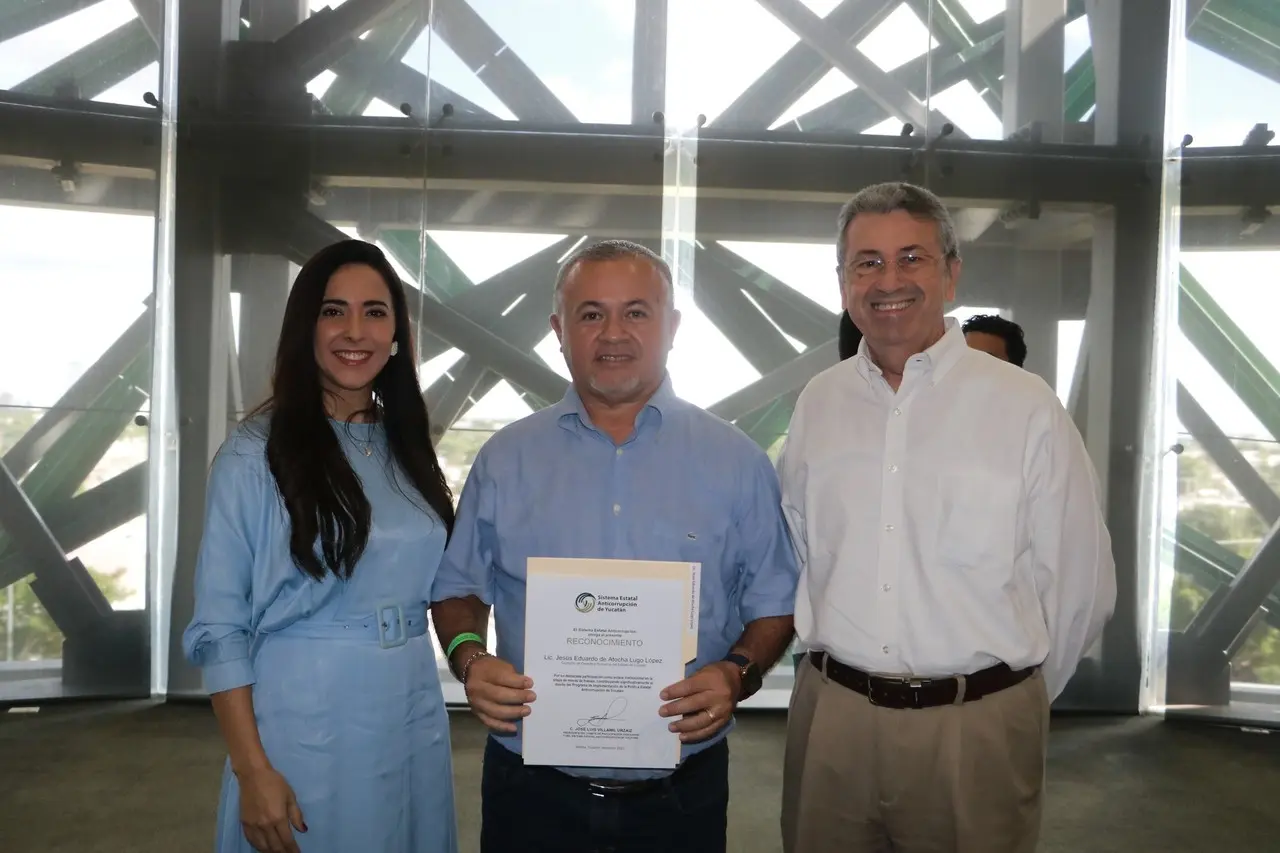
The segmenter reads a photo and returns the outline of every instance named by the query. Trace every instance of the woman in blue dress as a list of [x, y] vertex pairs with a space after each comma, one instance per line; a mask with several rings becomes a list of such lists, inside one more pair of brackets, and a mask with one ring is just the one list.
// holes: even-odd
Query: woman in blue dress
[[427, 623], [427, 601], [453, 520], [452, 496], [432, 448], [403, 286], [380, 249], [353, 239], [323, 249], [302, 268], [289, 296], [278, 346], [271, 399], [242, 423], [216, 454], [210, 471], [203, 538], [196, 569], [196, 613], [183, 638], [186, 658], [201, 669], [228, 752], [217, 819], [216, 853], [300, 851], [304, 853], [456, 853], [456, 836], [448, 723]]

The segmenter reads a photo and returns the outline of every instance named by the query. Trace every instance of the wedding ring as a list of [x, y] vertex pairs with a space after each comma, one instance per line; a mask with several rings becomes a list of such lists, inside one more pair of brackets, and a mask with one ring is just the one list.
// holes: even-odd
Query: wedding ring
[[714, 720], [715, 716], [711, 709], [707, 708], [708, 709], [704, 709], [708, 715], [709, 719]]

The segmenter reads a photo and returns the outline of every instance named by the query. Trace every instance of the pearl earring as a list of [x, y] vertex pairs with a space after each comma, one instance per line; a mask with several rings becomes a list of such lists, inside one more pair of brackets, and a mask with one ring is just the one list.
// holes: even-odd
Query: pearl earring
[[390, 348], [390, 355], [394, 357], [398, 352], [398, 341], [393, 341]]

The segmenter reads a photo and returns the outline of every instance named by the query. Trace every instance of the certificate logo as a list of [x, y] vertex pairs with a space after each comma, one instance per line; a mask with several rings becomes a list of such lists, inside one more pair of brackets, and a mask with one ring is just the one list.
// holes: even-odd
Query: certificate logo
[[578, 595], [575, 601], [575, 608], [580, 612], [585, 614], [594, 610], [597, 602], [595, 595], [585, 592]]

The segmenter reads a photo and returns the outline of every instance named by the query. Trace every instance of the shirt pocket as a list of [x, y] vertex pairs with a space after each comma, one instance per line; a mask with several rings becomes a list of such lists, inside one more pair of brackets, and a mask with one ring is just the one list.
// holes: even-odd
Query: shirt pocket
[[723, 561], [726, 538], [724, 532], [700, 519], [690, 517], [688, 521], [683, 522], [668, 519], [658, 520], [652, 525], [652, 559], [656, 560], [701, 563], [704, 572]]
[[726, 532], [704, 520], [691, 516], [686, 523], [668, 519], [660, 520], [653, 524], [654, 560], [700, 563], [699, 578], [699, 617], [700, 631], [722, 624], [727, 620], [731, 604], [737, 592], [736, 575], [727, 577], [722, 573], [733, 568], [733, 555], [725, 555], [728, 538]]
[[987, 471], [946, 471], [937, 476], [937, 562], [945, 568], [1006, 574], [1011, 571], [1017, 548], [1019, 501], [1019, 483], [1015, 479], [994, 475]]

